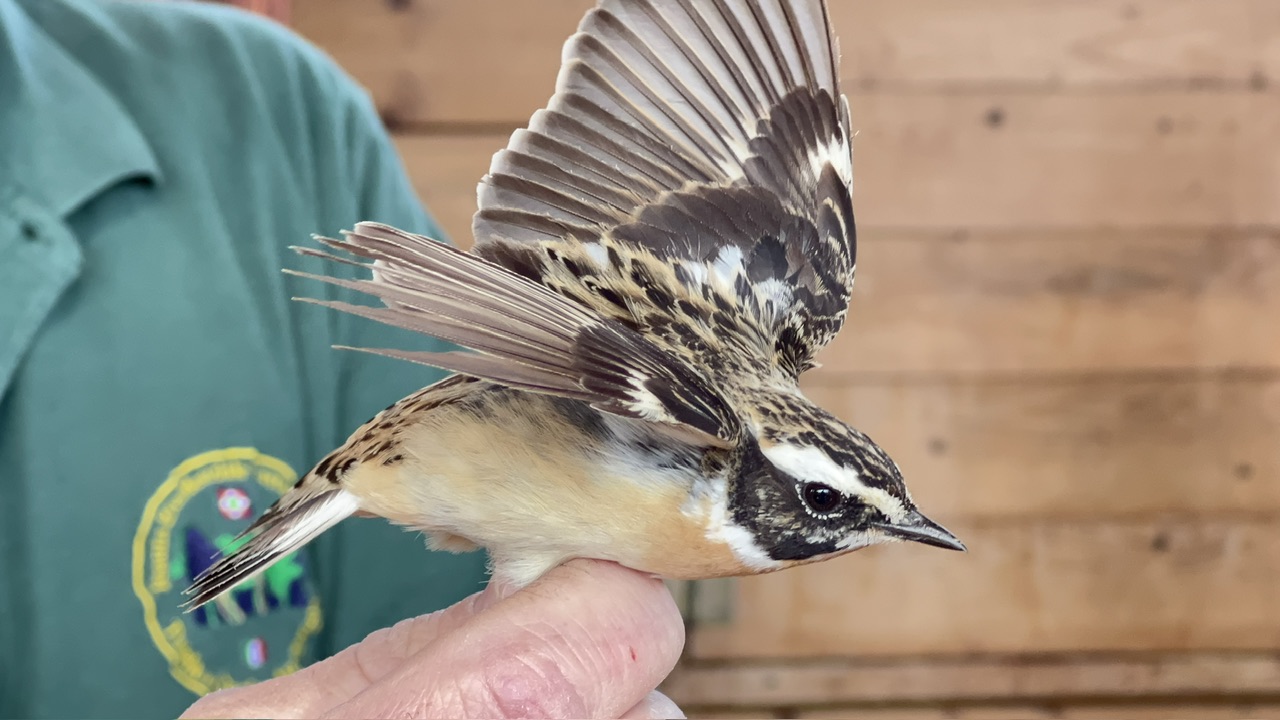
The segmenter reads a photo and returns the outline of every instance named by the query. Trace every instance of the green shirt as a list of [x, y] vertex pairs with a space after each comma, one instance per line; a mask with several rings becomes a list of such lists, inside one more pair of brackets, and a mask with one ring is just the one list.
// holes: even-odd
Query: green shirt
[[325, 285], [284, 275], [280, 268], [322, 269], [287, 249], [369, 218], [439, 237], [440, 230], [421, 208], [366, 95], [321, 54], [271, 22], [218, 6], [109, 0], [0, 0], [0, 717], [172, 717], [210, 688], [271, 677], [314, 661], [404, 617], [439, 608], [481, 588], [484, 555], [431, 554], [418, 536], [377, 520], [350, 520], [217, 605], [186, 615], [177, 608], [189, 578], [300, 474], [381, 408], [442, 376], [429, 368], [329, 347], [334, 344], [431, 349], [435, 342], [289, 298], [342, 294]]

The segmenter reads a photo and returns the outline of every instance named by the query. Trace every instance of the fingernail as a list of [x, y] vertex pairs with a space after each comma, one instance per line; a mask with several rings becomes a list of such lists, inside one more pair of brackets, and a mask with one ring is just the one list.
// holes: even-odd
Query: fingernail
[[687, 717], [678, 706], [668, 696], [656, 690], [651, 692], [630, 711], [626, 714], [625, 718], [644, 718], [648, 720], [682, 719]]

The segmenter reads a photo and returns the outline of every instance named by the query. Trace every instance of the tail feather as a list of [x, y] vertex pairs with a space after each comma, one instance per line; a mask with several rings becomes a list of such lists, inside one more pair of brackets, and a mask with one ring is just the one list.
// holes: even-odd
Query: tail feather
[[213, 600], [232, 588], [264, 571], [278, 560], [301, 548], [336, 524], [359, 510], [357, 497], [339, 487], [304, 496], [292, 501], [286, 496], [249, 527], [240, 537], [251, 536], [249, 541], [221, 559], [197, 577], [183, 594], [192, 596], [182, 607], [189, 612]]

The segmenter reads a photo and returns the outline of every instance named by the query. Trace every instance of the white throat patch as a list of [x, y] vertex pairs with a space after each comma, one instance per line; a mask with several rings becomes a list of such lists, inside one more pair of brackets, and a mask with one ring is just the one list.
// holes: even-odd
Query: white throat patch
[[710, 481], [708, 491], [699, 499], [710, 504], [711, 510], [706, 533], [707, 538], [726, 544], [735, 557], [747, 567], [762, 571], [782, 567], [784, 563], [771, 558], [752, 533], [734, 522], [728, 512], [727, 483], [723, 478]]

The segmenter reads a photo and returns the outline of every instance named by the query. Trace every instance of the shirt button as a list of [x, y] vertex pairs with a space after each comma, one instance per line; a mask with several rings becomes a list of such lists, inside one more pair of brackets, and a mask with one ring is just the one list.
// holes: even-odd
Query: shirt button
[[39, 240], [40, 236], [40, 231], [37, 225], [31, 221], [23, 221], [20, 226], [20, 232], [25, 240], [32, 242]]

